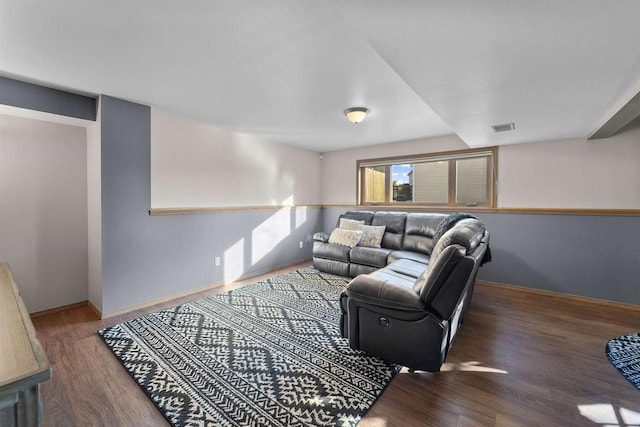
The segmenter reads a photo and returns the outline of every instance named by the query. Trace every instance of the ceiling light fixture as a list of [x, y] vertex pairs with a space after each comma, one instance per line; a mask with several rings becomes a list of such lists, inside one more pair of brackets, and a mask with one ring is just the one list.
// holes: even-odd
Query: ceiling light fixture
[[367, 108], [361, 107], [353, 107], [345, 110], [344, 113], [348, 120], [355, 124], [357, 124], [363, 120], [364, 120], [369, 111]]

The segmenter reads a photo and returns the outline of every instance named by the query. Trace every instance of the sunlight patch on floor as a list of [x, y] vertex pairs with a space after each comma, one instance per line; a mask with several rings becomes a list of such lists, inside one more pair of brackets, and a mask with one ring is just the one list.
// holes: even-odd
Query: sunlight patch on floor
[[578, 405], [578, 407], [580, 414], [591, 421], [604, 427], [640, 427], [640, 413], [622, 407], [618, 410], [611, 404], [604, 403], [600, 404], [596, 404]]
[[387, 420], [381, 417], [377, 417], [367, 416], [362, 422], [358, 424], [359, 426], [368, 427], [386, 427], [387, 425]]
[[441, 368], [441, 371], [456, 371], [479, 372], [488, 372], [493, 373], [508, 374], [508, 371], [503, 370], [486, 366], [481, 366], [481, 362], [475, 361], [468, 361], [470, 362], [456, 363], [444, 363]]

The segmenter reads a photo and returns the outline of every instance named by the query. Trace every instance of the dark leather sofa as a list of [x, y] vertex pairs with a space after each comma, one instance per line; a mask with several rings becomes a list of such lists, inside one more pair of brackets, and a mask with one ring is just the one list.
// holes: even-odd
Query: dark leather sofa
[[328, 233], [317, 233], [314, 237], [313, 259], [315, 267], [319, 270], [354, 278], [341, 295], [341, 332], [352, 347], [415, 370], [439, 371], [470, 303], [478, 268], [488, 257], [489, 234], [482, 222], [468, 215], [449, 216], [445, 214], [388, 212], [351, 211], [344, 214], [340, 218], [357, 219], [369, 224], [386, 226], [380, 248], [362, 247], [351, 247], [329, 243]]
[[340, 219], [344, 218], [364, 221], [365, 225], [386, 226], [380, 248], [373, 248], [357, 246], [353, 248], [346, 246], [329, 243], [330, 233], [318, 233], [314, 234], [313, 257], [314, 267], [319, 270], [339, 275], [350, 277], [373, 272], [399, 259], [410, 259], [427, 265], [433, 246], [433, 237], [438, 225], [449, 215], [440, 213], [413, 213], [377, 211], [348, 211], [339, 217], [336, 229], [340, 224]]

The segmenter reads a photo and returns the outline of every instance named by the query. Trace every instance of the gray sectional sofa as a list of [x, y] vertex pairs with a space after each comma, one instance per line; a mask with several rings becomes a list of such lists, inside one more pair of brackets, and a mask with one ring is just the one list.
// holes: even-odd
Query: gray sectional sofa
[[[489, 234], [482, 222], [468, 214], [459, 214], [350, 211], [340, 216], [336, 229], [331, 233], [316, 233], [314, 237], [313, 258], [314, 266], [319, 270], [353, 278], [341, 296], [342, 317], [340, 326], [343, 337], [348, 338], [350, 346], [412, 369], [438, 371], [445, 360], [452, 342], [469, 306], [479, 265], [490, 260]], [[381, 231], [383, 225], [384, 231], [378, 247], [357, 246], [358, 230]], [[347, 244], [337, 238], [343, 235], [356, 236], [356, 240], [346, 240]], [[355, 228], [355, 232], [339, 230], [341, 225]], [[363, 221], [359, 225], [352, 221]]]
[[430, 254], [434, 244], [433, 237], [438, 225], [449, 215], [440, 213], [422, 213], [355, 211], [349, 211], [344, 214], [340, 215], [336, 228], [340, 228], [340, 222], [342, 218], [364, 221], [364, 225], [386, 226], [380, 248], [358, 246], [350, 247], [329, 242], [330, 234], [326, 232], [314, 234], [313, 259], [314, 267], [322, 271], [349, 277], [354, 277], [360, 274], [370, 273], [384, 267], [400, 259], [407, 259], [416, 261], [424, 264], [428, 264]]

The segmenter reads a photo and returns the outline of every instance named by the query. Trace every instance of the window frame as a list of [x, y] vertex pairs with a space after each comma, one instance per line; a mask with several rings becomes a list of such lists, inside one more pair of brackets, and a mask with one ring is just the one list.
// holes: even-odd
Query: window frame
[[[497, 183], [498, 147], [488, 147], [410, 155], [356, 160], [356, 204], [362, 206], [387, 206], [453, 208], [497, 208]], [[449, 161], [448, 203], [407, 202], [396, 202], [392, 200], [393, 194], [391, 169], [392, 165], [399, 164], [426, 162], [430, 161]], [[455, 203], [456, 189], [456, 174], [455, 161], [469, 158], [480, 157], [483, 152], [492, 158], [487, 171], [487, 181], [488, 199], [487, 203], [479, 203], [471, 206], [466, 203]], [[365, 168], [376, 166], [385, 166], [385, 202], [368, 202], [364, 200], [363, 184], [365, 183]], [[414, 195], [416, 189], [412, 189]]]

